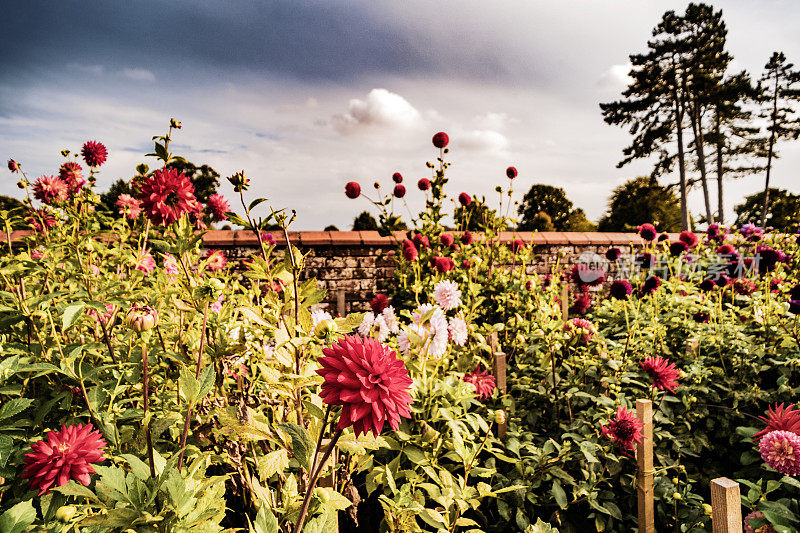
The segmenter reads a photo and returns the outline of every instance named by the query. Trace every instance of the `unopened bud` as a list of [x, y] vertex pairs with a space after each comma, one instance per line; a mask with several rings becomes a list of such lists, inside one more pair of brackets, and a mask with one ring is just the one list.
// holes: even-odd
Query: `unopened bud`
[[157, 325], [158, 321], [158, 315], [155, 309], [149, 306], [140, 306], [135, 304], [127, 313], [125, 321], [127, 326], [138, 333], [148, 331]]
[[181, 129], [182, 125], [181, 122], [173, 118], [171, 118], [170, 121], [170, 127], [174, 129]]
[[13, 173], [19, 172], [20, 166], [15, 160], [9, 158], [8, 163], [8, 169]]
[[702, 505], [705, 515], [710, 516], [712, 516], [713, 509], [711, 505], [705, 503]]
[[55, 518], [62, 523], [69, 523], [75, 515], [77, 511], [76, 507], [72, 506], [61, 506], [56, 512]]
[[326, 338], [337, 331], [338, 327], [335, 321], [330, 319], [327, 319], [320, 322], [315, 328], [314, 333], [318, 338], [322, 339]]
[[243, 170], [229, 177], [228, 180], [233, 186], [235, 192], [239, 193], [247, 190], [249, 186], [249, 179], [245, 175]]
[[504, 410], [499, 410], [495, 411], [495, 422], [498, 424], [505, 424], [507, 420], [506, 414]]

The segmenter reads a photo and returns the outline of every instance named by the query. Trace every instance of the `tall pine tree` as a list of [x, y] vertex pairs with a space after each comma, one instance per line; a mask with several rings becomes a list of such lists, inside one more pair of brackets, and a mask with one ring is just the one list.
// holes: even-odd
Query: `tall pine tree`
[[775, 146], [778, 141], [787, 138], [797, 139], [800, 134], [800, 116], [796, 107], [800, 97], [800, 72], [794, 69], [792, 63], [787, 62], [785, 55], [781, 52], [774, 52], [767, 64], [760, 83], [763, 92], [761, 100], [763, 106], [759, 116], [768, 120], [767, 127], [769, 134], [763, 205], [761, 216], [761, 226], [765, 224], [769, 208], [770, 186], [770, 177], [773, 159], [777, 157]]

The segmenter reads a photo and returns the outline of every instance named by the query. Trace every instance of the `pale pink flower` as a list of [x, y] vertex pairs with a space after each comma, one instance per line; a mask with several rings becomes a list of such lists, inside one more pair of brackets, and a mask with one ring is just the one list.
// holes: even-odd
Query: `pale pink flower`
[[461, 293], [456, 282], [448, 280], [442, 280], [435, 285], [433, 294], [435, 302], [445, 311], [457, 308], [461, 304], [460, 297]]
[[132, 221], [138, 218], [142, 211], [142, 205], [141, 201], [127, 194], [122, 194], [117, 198], [116, 204], [119, 208], [119, 212], [120, 216], [125, 216]]
[[154, 259], [149, 251], [139, 252], [136, 258], [134, 268], [147, 274], [151, 273], [156, 268], [156, 264]]
[[167, 274], [171, 276], [176, 276], [179, 272], [179, 266], [177, 261], [170, 253], [164, 253], [164, 269]]
[[448, 327], [448, 331], [450, 335], [450, 339], [458, 346], [462, 346], [466, 343], [468, 335], [468, 330], [466, 322], [461, 317], [457, 316], [450, 319]]

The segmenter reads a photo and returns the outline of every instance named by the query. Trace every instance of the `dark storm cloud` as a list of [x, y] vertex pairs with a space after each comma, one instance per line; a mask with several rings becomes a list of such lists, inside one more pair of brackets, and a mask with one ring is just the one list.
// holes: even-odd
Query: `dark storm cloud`
[[0, 68], [6, 81], [11, 81], [11, 73], [33, 69], [40, 72], [77, 62], [86, 66], [99, 65], [109, 72], [142, 65], [156, 72], [176, 71], [185, 83], [197, 83], [197, 68], [207, 67], [222, 76], [239, 71], [268, 73], [303, 80], [351, 81], [359, 76], [389, 74], [403, 75], [443, 71], [473, 78], [489, 78], [502, 74], [494, 51], [451, 58], [429, 54], [430, 47], [371, 4], [358, 2], [252, 1], [189, 2], [88, 0], [52, 2], [27, 1], [5, 2], [1, 19]]

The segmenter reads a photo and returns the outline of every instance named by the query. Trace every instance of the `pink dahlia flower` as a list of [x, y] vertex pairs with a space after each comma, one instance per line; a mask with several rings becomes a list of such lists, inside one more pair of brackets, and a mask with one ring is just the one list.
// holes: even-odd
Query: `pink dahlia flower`
[[271, 233], [262, 232], [261, 235], [262, 240], [268, 245], [274, 246], [278, 243], [277, 242], [273, 234]]
[[668, 391], [674, 393], [678, 384], [677, 380], [680, 375], [680, 370], [676, 368], [674, 364], [659, 356], [654, 357], [647, 357], [644, 361], [640, 363], [641, 368], [653, 379], [652, 387]]
[[26, 454], [24, 461], [25, 465], [23, 477], [31, 479], [31, 489], [38, 489], [40, 496], [49, 492], [53, 486], [59, 487], [65, 485], [71, 478], [85, 486], [90, 483], [90, 474], [95, 473], [91, 464], [100, 462], [106, 443], [99, 432], [93, 429], [91, 424], [83, 425], [79, 424], [71, 426], [63, 425], [61, 430], [48, 432], [46, 438], [31, 444], [32, 452]]
[[45, 204], [61, 203], [67, 200], [68, 196], [68, 188], [65, 182], [59, 178], [51, 175], [52, 176], [40, 176], [33, 185], [34, 197]]
[[139, 252], [136, 258], [134, 268], [138, 270], [147, 274], [151, 273], [156, 267], [155, 261], [153, 257], [149, 251]]
[[217, 250], [212, 250], [208, 252], [206, 257], [207, 259], [206, 268], [211, 271], [219, 271], [225, 268], [227, 264], [227, 258], [223, 251]]
[[430, 180], [426, 178], [423, 178], [418, 181], [418, 186], [419, 190], [423, 191], [427, 191], [431, 188], [431, 184]]
[[176, 276], [179, 272], [179, 266], [177, 261], [174, 256], [168, 253], [164, 254], [164, 269], [167, 274], [171, 276]]
[[208, 199], [207, 206], [213, 221], [218, 222], [227, 220], [227, 216], [226, 214], [230, 209], [229, 205], [222, 195], [218, 194], [214, 194]]
[[374, 436], [379, 436], [386, 421], [392, 429], [397, 430], [402, 417], [410, 417], [409, 405], [413, 402], [408, 390], [413, 382], [402, 360], [397, 358], [394, 351], [372, 338], [362, 338], [356, 335], [348, 335], [339, 339], [329, 348], [324, 348], [319, 363], [323, 366], [316, 372], [324, 378], [320, 395], [324, 402], [330, 405], [341, 405], [342, 409], [337, 427], [340, 431], [352, 425], [357, 436], [372, 431]]
[[9, 159], [7, 165], [10, 172], [14, 173], [19, 172], [20, 168], [20, 166], [18, 162], [17, 162], [13, 159]]
[[119, 209], [119, 214], [126, 217], [131, 220], [138, 218], [142, 211], [142, 204], [138, 199], [134, 198], [128, 194], [121, 194], [118, 198], [115, 204]]
[[102, 143], [95, 141], [88, 141], [83, 146], [81, 152], [85, 162], [90, 167], [99, 167], [106, 161], [108, 153], [106, 148]]
[[450, 338], [455, 345], [462, 346], [466, 343], [468, 336], [468, 328], [466, 322], [461, 317], [457, 316], [450, 319], [448, 326], [448, 331]]
[[593, 337], [596, 331], [596, 328], [591, 321], [581, 318], [573, 318], [564, 324], [563, 328], [567, 331], [572, 331], [578, 329], [584, 330], [581, 337], [581, 341], [584, 343], [588, 343]]
[[179, 172], [175, 169], [162, 168], [156, 171], [142, 182], [140, 197], [145, 215], [152, 223], [167, 226], [173, 223], [186, 213], [195, 212], [198, 206], [197, 200], [194, 194], [194, 187], [190, 180], [183, 172]]
[[795, 476], [800, 475], [800, 435], [790, 431], [783, 431], [779, 430], [770, 432], [760, 439], [759, 444], [759, 451], [763, 459], [769, 467], [785, 475]]
[[608, 424], [600, 427], [603, 435], [614, 440], [627, 450], [633, 450], [633, 444], [642, 442], [644, 437], [641, 431], [644, 425], [634, 414], [622, 406], [618, 406], [615, 417], [609, 420]]
[[404, 258], [408, 261], [415, 261], [418, 256], [418, 251], [414, 243], [410, 240], [406, 239], [403, 243], [402, 249]]
[[443, 280], [435, 284], [433, 296], [436, 303], [445, 311], [457, 308], [461, 304], [460, 297], [461, 293], [456, 282], [447, 280]]
[[[760, 511], [753, 511], [746, 516], [744, 520], [744, 529], [746, 533], [777, 533], [773, 526], [767, 522], [764, 514]], [[758, 520], [756, 519], [766, 522], [763, 526], [758, 527], [750, 520]]]
[[444, 233], [440, 235], [440, 242], [442, 246], [447, 247], [448, 247], [452, 246], [454, 242], [454, 238], [452, 234], [448, 233]]
[[59, 170], [59, 177], [68, 187], [70, 194], [74, 194], [79, 190], [86, 185], [86, 181], [83, 177], [83, 169], [79, 164], [73, 161], [63, 163]]
[[491, 396], [496, 387], [495, 377], [480, 365], [471, 372], [466, 374], [463, 378], [464, 381], [472, 384], [475, 388], [477, 397], [480, 399], [487, 399]]

